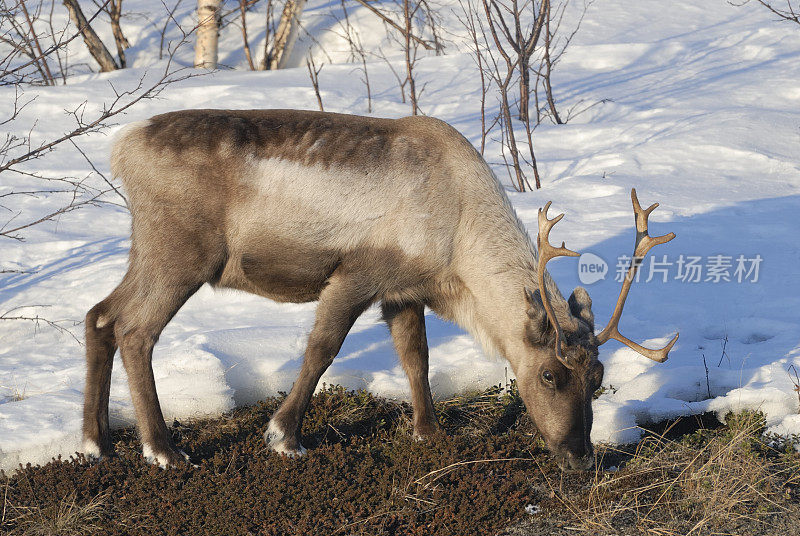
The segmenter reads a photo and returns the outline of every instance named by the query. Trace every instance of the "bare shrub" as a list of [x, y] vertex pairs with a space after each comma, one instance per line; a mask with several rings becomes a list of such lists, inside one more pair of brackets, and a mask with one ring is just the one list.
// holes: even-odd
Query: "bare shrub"
[[[0, 119], [5, 132], [0, 138], [0, 240], [24, 241], [27, 231], [40, 224], [57, 220], [67, 213], [87, 207], [105, 204], [127, 208], [127, 201], [118, 188], [91, 161], [77, 143], [85, 135], [101, 132], [111, 126], [119, 115], [144, 100], [155, 98], [172, 83], [196, 75], [187, 73], [173, 62], [174, 56], [190, 35], [186, 33], [180, 42], [168, 46], [169, 57], [161, 72], [142, 75], [134, 86], [122, 91], [111, 85], [113, 96], [95, 112], [88, 111], [88, 101], [64, 110], [63, 132], [47, 139], [37, 133], [38, 118], [32, 118], [22, 112], [37, 98], [28, 96], [29, 82], [52, 85], [58, 77], [66, 81], [65, 48], [72, 41], [81, 35], [80, 28], [71, 28], [70, 32], [52, 32], [52, 25], [30, 25], [30, 32], [50, 28], [37, 36], [38, 45], [33, 44], [35, 39], [12, 21], [23, 14], [24, 3], [15, 5], [20, 9], [12, 14], [4, 13], [0, 18], [8, 42], [21, 44], [0, 61], [0, 86], [11, 86], [15, 89], [5, 116]], [[83, 176], [68, 176], [37, 171], [32, 164], [58, 150], [66, 142], [82, 155], [91, 171]], [[47, 306], [24, 305], [0, 313], [0, 320], [30, 322], [51, 327], [78, 340], [62, 321], [49, 320], [36, 312], [20, 311], [25, 308], [39, 308]], [[7, 269], [0, 264], [0, 273], [24, 271], [16, 267]], [[58, 75], [44, 65], [59, 65]], [[113, 0], [108, 0], [91, 18], [95, 17]], [[41, 203], [29, 203], [30, 198], [41, 199]], [[42, 17], [40, 9], [31, 15]]]
[[164, 17], [163, 24], [160, 28], [159, 60], [163, 59], [163, 57], [167, 31], [171, 22], [182, 32], [185, 38], [186, 35], [181, 26], [175, 18], [174, 15], [181, 4], [183, 0], [176, 0], [172, 8], [168, 8], [166, 4], [163, 5], [167, 11], [166, 17]]
[[[58, 80], [65, 81], [68, 67], [66, 62], [65, 45], [79, 34], [66, 38], [67, 26], [56, 30], [53, 23], [53, 3], [50, 4], [50, 10], [46, 12], [44, 0], [33, 2], [25, 0], [17, 0], [12, 3], [4, 5], [0, 13], [0, 40], [7, 48], [5, 55], [0, 60], [0, 86], [27, 83], [49, 85], [56, 85]], [[99, 15], [99, 11], [92, 18]]]
[[[564, 119], [558, 111], [553, 89], [552, 76], [555, 67], [579, 28], [583, 15], [573, 31], [564, 37], [560, 36], [560, 28], [569, 0], [553, 5], [550, 0], [523, 2], [516, 0], [482, 0], [479, 7], [470, 0], [460, 2], [462, 14], [460, 18], [471, 40], [471, 46], [481, 78], [481, 151], [485, 149], [486, 138], [496, 125], [501, 127], [501, 154], [514, 187], [520, 192], [532, 189], [525, 168], [529, 168], [533, 176], [535, 189], [542, 187], [534, 146], [533, 132], [544, 118], [550, 118], [554, 124], [563, 124], [571, 115]], [[486, 116], [486, 96], [492, 87], [496, 89], [499, 109], [489, 120]], [[524, 127], [525, 137], [524, 143], [515, 132], [516, 123]], [[584, 15], [590, 3], [585, 3], [583, 9]]]
[[[62, 144], [87, 134], [99, 132], [108, 127], [116, 116], [143, 100], [155, 98], [169, 85], [193, 75], [185, 74], [181, 68], [173, 68], [170, 61], [157, 80], [148, 82], [146, 76], [142, 77], [136, 87], [122, 91], [114, 90], [114, 98], [104, 104], [100, 112], [87, 118], [85, 103], [64, 112], [74, 123], [63, 135], [51, 140], [35, 141], [29, 135], [6, 134], [4, 140], [0, 140], [0, 175], [20, 175], [33, 179], [42, 186], [27, 190], [13, 190], [0, 193], [4, 201], [4, 207], [14, 215], [0, 225], [0, 237], [24, 241], [23, 231], [29, 228], [80, 208], [105, 203], [120, 204], [106, 197], [109, 193], [119, 196], [119, 190], [104, 177], [102, 183], [92, 182], [88, 180], [93, 173], [85, 177], [54, 177], [27, 170], [25, 165], [54, 151]], [[51, 196], [60, 194], [67, 199], [58, 209], [41, 214], [26, 215], [22, 209], [9, 208], [8, 204], [15, 198], [26, 196]], [[21, 89], [16, 94], [15, 108], [11, 116], [4, 119], [0, 124], [8, 124], [18, 120], [20, 111], [32, 101], [25, 99]]]
[[[56, 28], [54, 16], [56, 2], [44, 0], [17, 0], [0, 11], [0, 41], [10, 49], [0, 61], [0, 86], [21, 82], [55, 85], [59, 80], [66, 85], [69, 67], [67, 60], [67, 44], [81, 36], [90, 53], [104, 72], [126, 67], [127, 63], [125, 51], [130, 45], [125, 37], [120, 23], [122, 15], [122, 0], [106, 0], [102, 3], [98, 2], [96, 11], [87, 18], [77, 0], [63, 0], [71, 21]], [[119, 60], [115, 60], [105, 45], [97, 35], [92, 26], [101, 14], [108, 15]], [[26, 57], [29, 61], [19, 61]]]
[[487, 135], [491, 127], [487, 127], [486, 114], [486, 99], [488, 87], [487, 73], [484, 58], [485, 53], [482, 45], [486, 43], [485, 36], [486, 31], [481, 18], [477, 14], [470, 4], [465, 4], [463, 0], [459, 0], [459, 4], [461, 8], [463, 17], [458, 18], [467, 31], [471, 41], [472, 51], [472, 55], [476, 63], [481, 83], [481, 98], [480, 109], [481, 131], [480, 153], [484, 156]]
[[[795, 0], [796, 5], [792, 5], [792, 0], [786, 0], [783, 2], [779, 2], [763, 0], [754, 0], [759, 4], [770, 11], [782, 21], [800, 24], [800, 1]], [[728, 2], [732, 5], [739, 7], [749, 3], [752, 0], [745, 0], [739, 3], [733, 2]]]
[[403, 33], [404, 43], [403, 50], [404, 50], [406, 70], [406, 78], [404, 82], [408, 86], [410, 99], [412, 110], [412, 115], [418, 115], [419, 110], [418, 106], [416, 86], [413, 69], [417, 61], [418, 42], [411, 39], [414, 17], [419, 10], [422, 4], [419, 2], [412, 3], [408, 0], [403, 0], [403, 19], [405, 24]]
[[79, 323], [72, 321], [58, 321], [50, 320], [39, 315], [38, 313], [28, 314], [21, 312], [26, 309], [49, 307], [46, 305], [28, 305], [13, 308], [1, 314], [0, 315], [0, 321], [23, 321], [32, 322], [37, 331], [42, 324], [54, 329], [60, 333], [68, 335], [81, 346], [83, 343], [68, 326], [73, 327]]
[[[344, 31], [340, 34], [350, 43], [352, 54], [361, 61], [368, 95], [369, 107], [371, 112], [371, 98], [366, 63], [366, 59], [368, 54], [385, 61], [397, 81], [403, 103], [410, 102], [412, 115], [421, 113], [419, 99], [425, 88], [417, 86], [414, 70], [420, 55], [420, 48], [440, 54], [444, 52], [444, 44], [441, 38], [441, 25], [435, 10], [431, 6], [428, 0], [396, 0], [394, 5], [389, 5], [381, 10], [363, 0], [355, 0], [381, 19], [386, 27], [386, 35], [403, 52], [403, 73], [401, 74], [390, 57], [380, 48], [369, 53], [365, 52], [358, 33], [349, 23], [345, 2], [341, 1], [345, 12], [344, 23], [338, 21]], [[424, 34], [430, 38], [419, 37]]]
[[350, 51], [350, 60], [359, 62], [361, 66], [357, 70], [361, 72], [362, 76], [361, 80], [364, 83], [367, 96], [367, 113], [372, 113], [372, 95], [367, 62], [368, 54], [363, 45], [360, 34], [356, 28], [350, 24], [349, 16], [345, 0], [341, 0], [341, 4], [343, 13], [343, 19], [336, 18], [339, 29], [334, 31], [341, 37], [347, 41]]

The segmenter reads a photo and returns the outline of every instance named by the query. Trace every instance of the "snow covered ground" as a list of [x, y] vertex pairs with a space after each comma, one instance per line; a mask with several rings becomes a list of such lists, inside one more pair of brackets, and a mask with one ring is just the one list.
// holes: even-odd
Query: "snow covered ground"
[[[612, 341], [601, 349], [607, 390], [595, 403], [594, 440], [621, 443], [638, 439], [637, 425], [683, 415], [753, 408], [765, 411], [771, 432], [800, 433], [800, 404], [787, 368], [800, 365], [800, 124], [800, 27], [780, 23], [756, 4], [737, 8], [722, 0], [712, 2], [635, 0], [599, 0], [592, 5], [554, 80], [561, 109], [604, 101], [564, 125], [543, 125], [535, 133], [544, 189], [510, 196], [519, 214], [535, 235], [536, 209], [552, 198], [555, 211], [567, 214], [551, 238], [579, 251], [594, 253], [609, 265], [606, 278], [588, 285], [599, 325], [606, 323], [620, 287], [615, 280], [619, 255], [630, 255], [634, 236], [629, 189], [636, 186], [642, 203], [661, 202], [650, 222], [653, 235], [674, 231], [678, 238], [654, 251], [628, 301], [620, 330], [646, 345], [663, 345], [676, 330], [682, 334], [667, 363], [657, 364]], [[166, 418], [214, 414], [290, 389], [300, 366], [305, 339], [313, 321], [314, 305], [279, 305], [250, 295], [202, 288], [166, 327], [154, 354], [154, 371]], [[0, 313], [26, 305], [25, 314], [77, 321], [118, 283], [126, 268], [129, 216], [123, 209], [107, 206], [72, 212], [26, 231], [24, 243], [0, 238], [0, 269], [29, 272], [0, 274]], [[0, 321], [0, 469], [28, 462], [40, 463], [79, 450], [84, 364], [82, 346], [70, 336], [30, 322]], [[159, 99], [141, 103], [123, 117], [118, 128], [78, 139], [79, 145], [106, 174], [111, 134], [123, 124], [180, 108], [317, 108], [304, 66], [277, 72], [224, 71], [172, 85]], [[145, 70], [153, 67], [156, 30], [141, 16], [128, 21], [134, 68], [113, 73], [76, 75], [67, 86], [28, 88], [25, 96], [36, 98], [5, 131], [50, 139], [70, 127], [65, 112], [86, 101], [87, 114], [100, 109], [116, 88], [134, 87]], [[452, 32], [446, 55], [420, 59], [417, 85], [427, 84], [421, 99], [422, 111], [450, 122], [477, 145], [480, 138], [479, 81], [453, 11], [458, 5], [441, 7], [444, 26]], [[356, 323], [339, 356], [322, 380], [393, 397], [408, 397], [408, 385], [377, 312], [372, 308]], [[489, 360], [463, 330], [427, 315], [431, 360], [431, 383], [437, 397], [503, 382], [513, 375], [505, 362]], [[333, 62], [324, 67], [319, 79], [326, 110], [364, 114], [367, 104], [362, 81], [328, 15], [334, 4], [311, 0], [303, 19], [320, 44], [299, 43], [294, 56], [297, 65], [309, 46], [325, 46]], [[386, 62], [369, 63], [375, 116], [399, 117], [409, 113]], [[29, 164], [29, 170], [47, 174], [84, 176], [91, 171], [78, 151], [63, 144], [57, 151]], [[111, 412], [114, 426], [130, 426], [134, 421], [125, 374], [117, 357], [112, 381]], [[380, 46], [384, 30], [363, 7], [350, 10], [367, 46]], [[579, 283], [578, 262], [560, 259], [549, 269], [565, 294]], [[496, 141], [486, 146], [497, 175], [507, 182]], [[14, 89], [0, 87], [0, 117], [10, 115]], [[0, 193], [28, 186], [30, 178], [4, 176]], [[43, 210], [58, 199], [30, 197], [19, 207]], [[221, 47], [239, 47], [237, 28], [223, 31]], [[222, 54], [223, 64], [242, 65], [242, 55]]]

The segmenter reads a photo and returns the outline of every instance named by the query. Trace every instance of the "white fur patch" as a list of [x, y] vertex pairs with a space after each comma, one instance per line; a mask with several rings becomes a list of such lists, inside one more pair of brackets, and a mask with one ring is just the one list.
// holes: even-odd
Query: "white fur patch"
[[96, 328], [99, 329], [103, 328], [109, 324], [110, 320], [107, 316], [103, 315], [99, 315], [97, 318], [96, 323]]
[[[439, 224], [432, 218], [433, 208], [425, 205], [424, 178], [412, 175], [401, 179], [397, 177], [398, 172], [384, 171], [373, 173], [334, 165], [328, 168], [317, 164], [306, 165], [302, 163], [278, 158], [259, 159], [251, 156], [246, 160], [249, 170], [241, 179], [245, 186], [255, 187], [258, 193], [236, 208], [232, 215], [239, 230], [245, 235], [251, 230], [273, 229], [277, 236], [291, 236], [299, 229], [305, 229], [309, 236], [325, 236], [323, 247], [345, 251], [362, 245], [399, 249], [408, 256], [434, 255], [444, 248], [438, 242], [440, 235], [431, 230]], [[317, 140], [314, 144], [323, 144], [322, 140]]]
[[151, 464], [156, 464], [163, 468], [166, 468], [166, 465], [161, 462], [149, 444], [145, 443], [143, 445], [143, 456], [146, 461]]
[[324, 138], [325, 137], [320, 137], [309, 147], [308, 152], [308, 153], [312, 153], [317, 150], [324, 146], [326, 142]]
[[[158, 465], [160, 468], [165, 469], [169, 467], [169, 464], [165, 457], [160, 458], [155, 452], [149, 444], [143, 442], [143, 456], [145, 460], [149, 463], [154, 465]], [[190, 458], [184, 451], [180, 450], [179, 452], [184, 458], [188, 462], [190, 462]]]
[[297, 450], [288, 448], [285, 443], [285, 434], [275, 421], [270, 420], [267, 430], [264, 435], [265, 440], [270, 448], [276, 452], [291, 457], [300, 456], [305, 455], [307, 451], [301, 444], [299, 450]]
[[98, 444], [92, 440], [88, 439], [85, 439], [82, 446], [84, 455], [89, 458], [101, 459], [101, 450]]
[[416, 442], [420, 443], [426, 441], [427, 438], [424, 436], [415, 432], [412, 435], [412, 439]]

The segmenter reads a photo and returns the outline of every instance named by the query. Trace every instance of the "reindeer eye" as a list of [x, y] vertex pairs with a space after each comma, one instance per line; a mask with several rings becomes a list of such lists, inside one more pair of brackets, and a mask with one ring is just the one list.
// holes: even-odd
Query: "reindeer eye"
[[542, 374], [542, 378], [545, 383], [549, 384], [553, 384], [554, 382], [554, 377], [551, 371], [547, 370], [544, 370]]

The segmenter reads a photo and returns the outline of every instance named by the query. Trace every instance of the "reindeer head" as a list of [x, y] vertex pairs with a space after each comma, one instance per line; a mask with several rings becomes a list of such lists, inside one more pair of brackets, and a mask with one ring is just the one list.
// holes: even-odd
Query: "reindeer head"
[[655, 350], [645, 348], [621, 335], [617, 329], [627, 295], [642, 259], [653, 246], [668, 242], [676, 236], [672, 233], [658, 237], [648, 236], [648, 216], [659, 204], [641, 209], [634, 188], [631, 193], [637, 232], [633, 258], [626, 274], [616, 306], [608, 325], [596, 335], [591, 300], [585, 289], [577, 287], [566, 304], [560, 303], [554, 308], [545, 283], [545, 268], [548, 261], [560, 256], [578, 256], [579, 254], [566, 248], [564, 242], [559, 248], [549, 244], [549, 232], [564, 214], [548, 220], [549, 201], [539, 212], [537, 290], [525, 289], [528, 306], [528, 319], [525, 332], [525, 342], [534, 358], [529, 359], [518, 372], [520, 393], [540, 432], [562, 468], [585, 469], [593, 464], [593, 451], [590, 438], [593, 417], [591, 405], [594, 392], [600, 387], [603, 376], [603, 366], [598, 360], [598, 347], [612, 338], [625, 344], [645, 356], [658, 362], [664, 362], [678, 338], [678, 334], [663, 348]]

